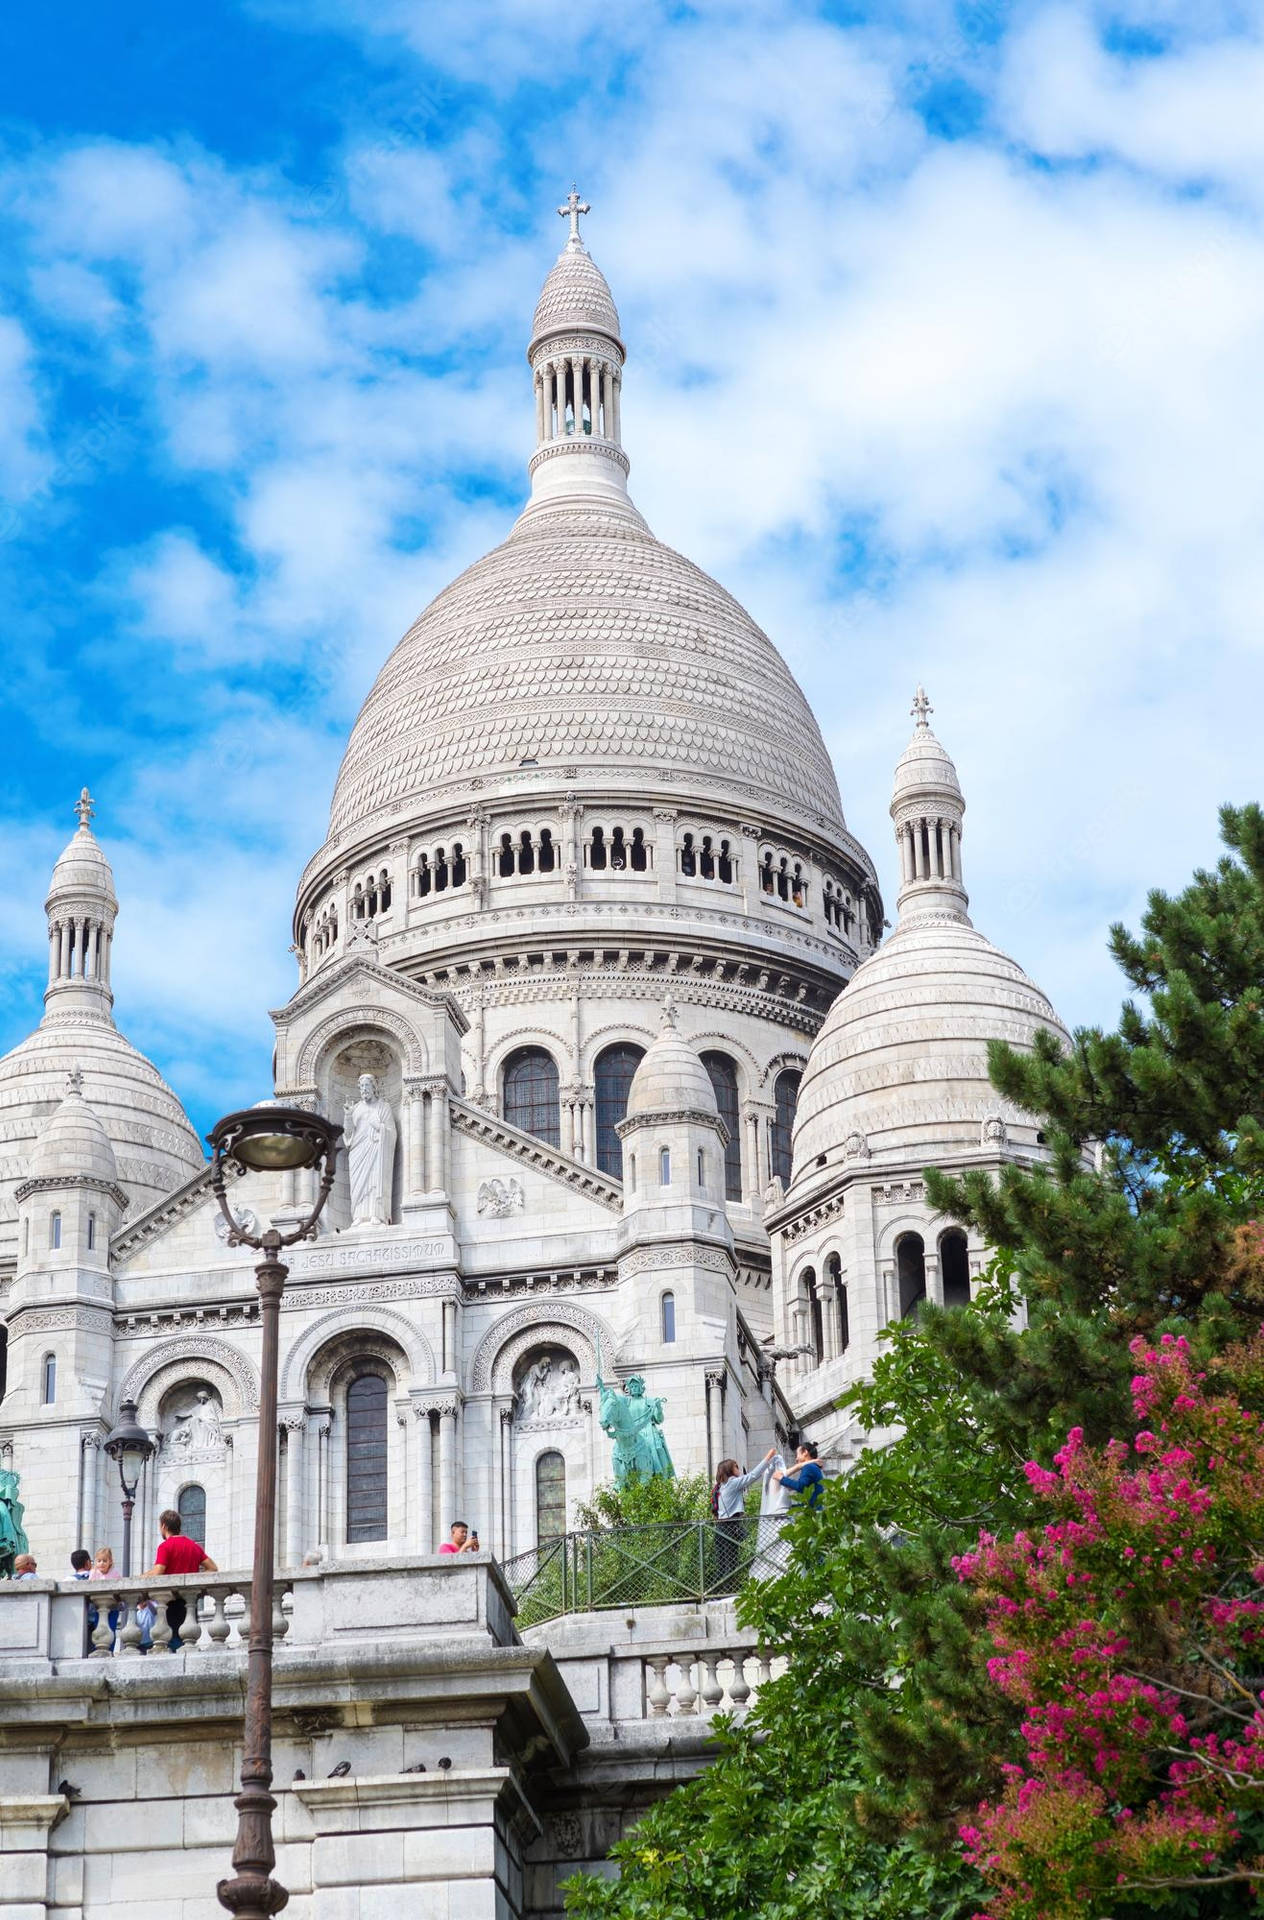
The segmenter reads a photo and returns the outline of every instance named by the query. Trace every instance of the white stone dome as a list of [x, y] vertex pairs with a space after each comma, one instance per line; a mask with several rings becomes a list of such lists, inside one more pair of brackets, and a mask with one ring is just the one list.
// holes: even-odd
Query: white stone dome
[[774, 645], [739, 604], [702, 570], [654, 538], [637, 515], [572, 501], [525, 515], [504, 543], [471, 567], [434, 600], [388, 658], [356, 721], [336, 784], [330, 819], [331, 842], [387, 816], [417, 814], [445, 789], [513, 774], [525, 764], [554, 772], [583, 789], [587, 776], [617, 768], [623, 783], [659, 792], [662, 779], [692, 775], [711, 792], [736, 784], [768, 812], [805, 820], [827, 833], [844, 830], [835, 774], [808, 703]]
[[620, 322], [611, 291], [602, 272], [584, 248], [567, 246], [546, 278], [534, 314], [530, 352], [555, 332], [591, 329], [608, 335], [617, 341], [620, 337]]
[[862, 965], [838, 997], [812, 1047], [799, 1091], [793, 1142], [793, 1181], [809, 1176], [822, 1153], [834, 1164], [846, 1149], [882, 1160], [928, 1164], [946, 1151], [980, 1147], [985, 1123], [999, 1118], [1007, 1128], [1034, 1143], [1035, 1121], [1003, 1100], [988, 1080], [987, 1043], [995, 1038], [1028, 1049], [1042, 1028], [1069, 1045], [1069, 1038], [1047, 998], [1018, 965], [964, 919], [940, 923], [925, 919], [900, 928]]
[[920, 686], [913, 704], [914, 736], [897, 766], [890, 809], [901, 859], [900, 919], [892, 936], [860, 966], [834, 1002], [812, 1046], [799, 1090], [793, 1139], [792, 1185], [810, 1182], [818, 1166], [850, 1158], [915, 1168], [1010, 1136], [1019, 1144], [1036, 1145], [1036, 1121], [1002, 1099], [989, 1080], [987, 1050], [992, 1039], [1028, 1050], [1042, 1028], [1069, 1046], [1069, 1038], [1047, 998], [1021, 968], [970, 923], [959, 848], [966, 806], [954, 762], [928, 726], [929, 702]]
[[33, 1033], [0, 1059], [0, 1262], [16, 1255], [16, 1190], [42, 1156], [59, 1153], [58, 1174], [68, 1170], [61, 1148], [70, 1144], [59, 1123], [49, 1132], [51, 1118], [69, 1106], [66, 1128], [86, 1103], [66, 1096], [69, 1076], [80, 1071], [90, 1092], [91, 1119], [81, 1145], [94, 1161], [101, 1158], [98, 1128], [115, 1163], [114, 1178], [126, 1194], [133, 1219], [202, 1170], [206, 1156], [180, 1101], [151, 1063], [119, 1032], [112, 1019], [111, 952], [117, 901], [110, 864], [89, 826], [93, 805], [85, 789], [77, 806], [81, 824], [55, 866], [46, 903], [49, 927], [49, 977], [43, 1020]]
[[115, 1185], [118, 1179], [116, 1156], [102, 1121], [84, 1096], [82, 1072], [73, 1070], [63, 1099], [37, 1139], [28, 1159], [28, 1178], [34, 1180], [89, 1178]]
[[626, 1116], [628, 1120], [662, 1114], [701, 1114], [718, 1119], [718, 1106], [710, 1077], [697, 1051], [676, 1029], [673, 1016], [669, 1016], [667, 1022], [651, 1044], [637, 1068], [629, 1090]]

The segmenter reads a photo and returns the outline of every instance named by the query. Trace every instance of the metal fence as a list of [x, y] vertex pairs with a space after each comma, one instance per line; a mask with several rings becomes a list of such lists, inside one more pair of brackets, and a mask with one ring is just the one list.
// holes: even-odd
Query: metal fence
[[517, 1601], [519, 1626], [533, 1626], [566, 1613], [680, 1602], [696, 1602], [731, 1595], [750, 1573], [765, 1575], [779, 1570], [781, 1533], [752, 1517], [728, 1522], [704, 1520], [568, 1533], [504, 1562], [504, 1571]]

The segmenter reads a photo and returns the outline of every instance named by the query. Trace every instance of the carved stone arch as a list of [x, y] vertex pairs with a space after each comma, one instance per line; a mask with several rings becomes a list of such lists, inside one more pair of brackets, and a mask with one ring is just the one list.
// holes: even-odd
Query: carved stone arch
[[625, 1043], [642, 1046], [646, 1051], [655, 1038], [658, 1028], [639, 1027], [628, 1021], [612, 1022], [586, 1038], [581, 1053], [581, 1073], [585, 1079], [591, 1079], [596, 1060], [608, 1046]]
[[775, 1056], [765, 1067], [759, 1082], [760, 1089], [771, 1088], [782, 1071], [804, 1072], [808, 1063], [808, 1057], [805, 1053], [794, 1050], [787, 1050]]
[[429, 1070], [429, 1052], [424, 1040], [404, 1017], [393, 1009], [378, 1006], [354, 1005], [330, 1013], [306, 1037], [300, 1050], [294, 1077], [297, 1085], [315, 1084], [332, 1051], [340, 1042], [349, 1041], [368, 1031], [376, 1031], [393, 1039], [402, 1051], [401, 1068], [405, 1076], [425, 1075]]
[[814, 1250], [801, 1253], [792, 1269], [789, 1292], [792, 1299], [804, 1298], [803, 1280], [807, 1271], [811, 1270], [818, 1285], [821, 1281], [824, 1269], [824, 1256]]
[[174, 1374], [190, 1375], [200, 1366], [210, 1371], [220, 1392], [226, 1417], [233, 1418], [256, 1412], [259, 1404], [258, 1376], [250, 1361], [228, 1343], [208, 1336], [192, 1335], [170, 1339], [136, 1362], [124, 1377], [118, 1392], [118, 1404], [129, 1399], [137, 1404], [144, 1425], [144, 1415], [175, 1382]]
[[373, 1370], [364, 1366], [365, 1362], [377, 1363], [391, 1375], [395, 1401], [403, 1401], [414, 1383], [408, 1377], [408, 1355], [393, 1336], [357, 1325], [333, 1334], [314, 1357], [305, 1381], [305, 1398], [313, 1405], [324, 1405], [343, 1393], [356, 1373]]
[[600, 1341], [602, 1364], [613, 1372], [618, 1362], [619, 1342], [604, 1318], [565, 1301], [518, 1308], [501, 1316], [484, 1335], [472, 1359], [470, 1392], [477, 1393], [494, 1392], [508, 1394], [511, 1390], [514, 1365], [531, 1346], [553, 1340], [559, 1344], [574, 1344], [582, 1378], [589, 1382], [596, 1377], [597, 1347]]
[[921, 1238], [927, 1254], [933, 1256], [937, 1245], [934, 1227], [935, 1216], [926, 1212], [920, 1213], [904, 1212], [896, 1219], [883, 1225], [878, 1236], [876, 1254], [879, 1261], [894, 1261], [898, 1244], [901, 1238], [908, 1234], [916, 1234]]
[[510, 1055], [522, 1048], [537, 1047], [551, 1055], [558, 1070], [560, 1082], [564, 1083], [570, 1075], [573, 1057], [569, 1043], [560, 1035], [549, 1029], [537, 1026], [523, 1026], [501, 1036], [486, 1053], [486, 1081], [499, 1091], [504, 1064]]
[[761, 1071], [757, 1057], [748, 1046], [727, 1029], [722, 1028], [689, 1034], [688, 1041], [699, 1053], [706, 1051], [722, 1051], [734, 1057], [735, 1063], [744, 1068], [748, 1085], [752, 1090], [759, 1084]]
[[312, 1367], [322, 1348], [350, 1333], [382, 1334], [395, 1343], [405, 1355], [412, 1377], [407, 1384], [418, 1388], [434, 1386], [437, 1376], [433, 1351], [426, 1336], [400, 1313], [368, 1303], [349, 1304], [323, 1315], [300, 1334], [282, 1358], [279, 1399], [284, 1402], [304, 1399]]

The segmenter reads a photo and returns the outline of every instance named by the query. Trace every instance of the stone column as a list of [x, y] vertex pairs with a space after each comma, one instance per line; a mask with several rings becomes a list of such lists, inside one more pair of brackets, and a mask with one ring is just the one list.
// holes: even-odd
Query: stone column
[[418, 1201], [426, 1191], [425, 1174], [425, 1128], [424, 1097], [421, 1087], [415, 1083], [405, 1083], [403, 1090], [404, 1120], [404, 1183], [406, 1200]]
[[545, 410], [543, 373], [537, 372], [535, 379], [535, 388], [537, 427], [537, 444], [543, 442], [546, 437], [545, 432]]
[[99, 1434], [90, 1431], [83, 1433], [81, 1441], [81, 1498], [79, 1540], [93, 1553], [97, 1544], [99, 1470], [101, 1462], [101, 1442]]
[[514, 1496], [513, 1477], [514, 1463], [513, 1430], [514, 1410], [512, 1404], [499, 1408], [500, 1462], [499, 1538], [497, 1553], [502, 1561], [512, 1556], [515, 1550], [514, 1531]]
[[431, 1407], [427, 1404], [414, 1405], [414, 1415], [417, 1422], [418, 1499], [417, 1508], [418, 1551], [425, 1554], [435, 1551], [433, 1499], [433, 1441], [431, 1421]]
[[326, 1416], [317, 1426], [316, 1490], [316, 1527], [318, 1542], [332, 1546], [332, 1522], [330, 1508], [330, 1446], [332, 1430], [332, 1421], [326, 1409]]
[[586, 1164], [596, 1167], [595, 1113], [595, 1097], [586, 1091], [579, 1105], [583, 1144], [583, 1150], [580, 1156]]
[[610, 437], [621, 444], [621, 397], [620, 388], [621, 384], [619, 374], [616, 369], [612, 374], [613, 430]]
[[823, 1358], [826, 1363], [838, 1357], [838, 1332], [836, 1286], [832, 1279], [824, 1276], [819, 1284], [821, 1301], [824, 1348]]
[[440, 1512], [439, 1521], [440, 1543], [448, 1538], [453, 1520], [457, 1517], [458, 1483], [458, 1401], [450, 1400], [439, 1404], [439, 1448]]
[[445, 1375], [455, 1377], [457, 1373], [457, 1304], [455, 1298], [447, 1297], [442, 1302], [442, 1370]]
[[428, 1085], [429, 1102], [426, 1173], [430, 1192], [446, 1192], [448, 1185], [447, 1171], [448, 1119], [447, 1105], [448, 1091], [446, 1081], [433, 1079]]
[[293, 1568], [301, 1565], [304, 1549], [304, 1441], [306, 1417], [304, 1412], [292, 1412], [283, 1416], [281, 1423], [286, 1433], [286, 1491], [285, 1534], [283, 1564]]
[[723, 1404], [725, 1373], [720, 1369], [708, 1369], [705, 1376], [708, 1467], [708, 1476], [713, 1479], [720, 1459], [724, 1457]]
[[661, 901], [674, 902], [677, 894], [676, 835], [677, 810], [669, 808], [656, 808], [654, 812], [655, 830], [654, 854], [658, 896]]

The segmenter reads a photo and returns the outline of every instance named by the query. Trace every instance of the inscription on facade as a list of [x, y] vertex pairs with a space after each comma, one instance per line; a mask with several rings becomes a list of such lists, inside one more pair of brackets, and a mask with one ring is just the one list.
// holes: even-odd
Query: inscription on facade
[[364, 1270], [372, 1271], [388, 1267], [397, 1268], [415, 1263], [451, 1258], [452, 1248], [444, 1237], [409, 1242], [321, 1247], [293, 1255], [290, 1270], [296, 1275]]

